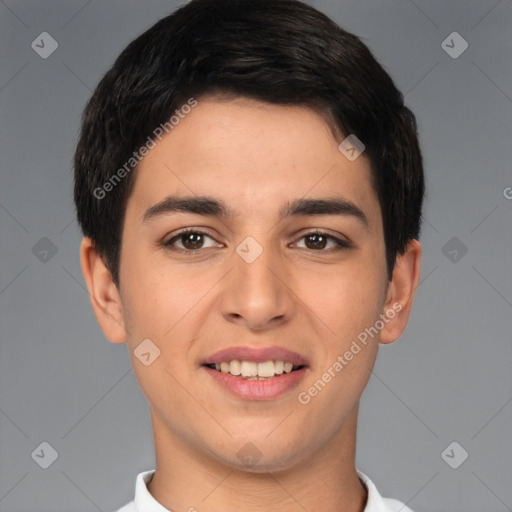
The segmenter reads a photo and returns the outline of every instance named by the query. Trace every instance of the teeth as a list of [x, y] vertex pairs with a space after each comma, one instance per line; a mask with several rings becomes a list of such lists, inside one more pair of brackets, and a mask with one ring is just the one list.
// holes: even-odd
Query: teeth
[[293, 369], [297, 369], [299, 367], [293, 365], [293, 363], [280, 360], [273, 361], [271, 360], [257, 363], [252, 361], [245, 361], [233, 360], [215, 364], [215, 369], [223, 373], [228, 373], [249, 380], [262, 380], [286, 373], [290, 373]]
[[241, 374], [241, 365], [240, 361], [236, 360], [234, 360], [227, 364], [229, 364], [229, 373], [235, 376], [237, 376]]
[[273, 377], [275, 372], [274, 371], [274, 365], [273, 361], [269, 361], [265, 362], [261, 362], [257, 364], [257, 370], [258, 376], [263, 377]]
[[241, 373], [242, 377], [254, 377], [258, 376], [258, 367], [257, 363], [253, 362], [246, 361], [242, 361], [241, 364]]

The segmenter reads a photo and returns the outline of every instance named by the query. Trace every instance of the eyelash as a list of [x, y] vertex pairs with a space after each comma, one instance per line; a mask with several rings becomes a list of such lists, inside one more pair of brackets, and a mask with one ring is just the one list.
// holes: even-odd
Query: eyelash
[[[173, 246], [173, 243], [179, 239], [184, 235], [189, 234], [197, 234], [209, 237], [213, 240], [213, 237], [207, 233], [198, 229], [190, 228], [185, 228], [168, 240], [161, 243], [161, 246], [166, 249], [175, 252], [179, 252], [188, 256], [196, 256], [201, 252], [203, 248], [195, 249], [184, 249]], [[327, 239], [335, 242], [336, 247], [328, 249], [321, 249], [317, 250], [313, 249], [305, 249], [314, 252], [323, 252], [330, 253], [352, 248], [352, 244], [347, 241], [342, 240], [321, 230], [313, 230], [302, 235], [299, 240], [312, 235], [320, 235], [326, 237]]]

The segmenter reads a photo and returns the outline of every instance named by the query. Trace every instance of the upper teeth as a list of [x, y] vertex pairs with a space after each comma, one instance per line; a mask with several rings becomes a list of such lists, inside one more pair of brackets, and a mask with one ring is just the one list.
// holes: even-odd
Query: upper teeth
[[247, 361], [231, 360], [233, 361], [219, 363], [215, 364], [215, 369], [224, 373], [229, 373], [235, 376], [250, 377], [271, 377], [282, 374], [283, 372], [287, 373], [291, 372], [294, 366], [292, 362], [285, 362], [281, 360], [273, 361], [271, 360], [257, 363], [252, 361]]

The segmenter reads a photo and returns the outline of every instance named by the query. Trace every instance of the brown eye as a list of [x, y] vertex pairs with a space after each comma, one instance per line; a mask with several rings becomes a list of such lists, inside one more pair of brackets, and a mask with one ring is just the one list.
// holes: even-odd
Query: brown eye
[[[204, 248], [219, 246], [210, 235], [198, 230], [187, 229], [178, 234], [161, 244], [165, 247], [170, 250], [184, 251], [188, 252], [197, 251]], [[208, 243], [210, 245], [204, 245]]]
[[187, 249], [197, 249], [201, 248], [201, 247], [204, 242], [202, 234], [196, 233], [181, 234], [181, 242], [183, 246]]
[[297, 245], [302, 248], [320, 252], [328, 252], [351, 248], [352, 246], [349, 242], [337, 238], [331, 235], [324, 233], [314, 231], [316, 232], [311, 232], [304, 235], [299, 239], [300, 241], [304, 240], [304, 245], [302, 246], [299, 242]]
[[306, 241], [306, 245], [308, 249], [324, 249], [327, 243], [327, 237], [319, 233], [315, 233], [313, 234], [309, 234], [304, 237]]

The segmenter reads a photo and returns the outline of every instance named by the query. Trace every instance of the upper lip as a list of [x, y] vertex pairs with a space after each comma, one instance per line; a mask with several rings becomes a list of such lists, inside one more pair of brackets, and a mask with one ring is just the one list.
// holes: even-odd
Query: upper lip
[[303, 356], [293, 351], [280, 347], [276, 347], [255, 348], [248, 346], [237, 346], [224, 349], [217, 352], [210, 356], [204, 361], [203, 365], [214, 364], [219, 364], [223, 362], [228, 362], [233, 360], [259, 362], [263, 362], [273, 360], [281, 360], [285, 362], [290, 362], [297, 366], [307, 366], [308, 362]]

